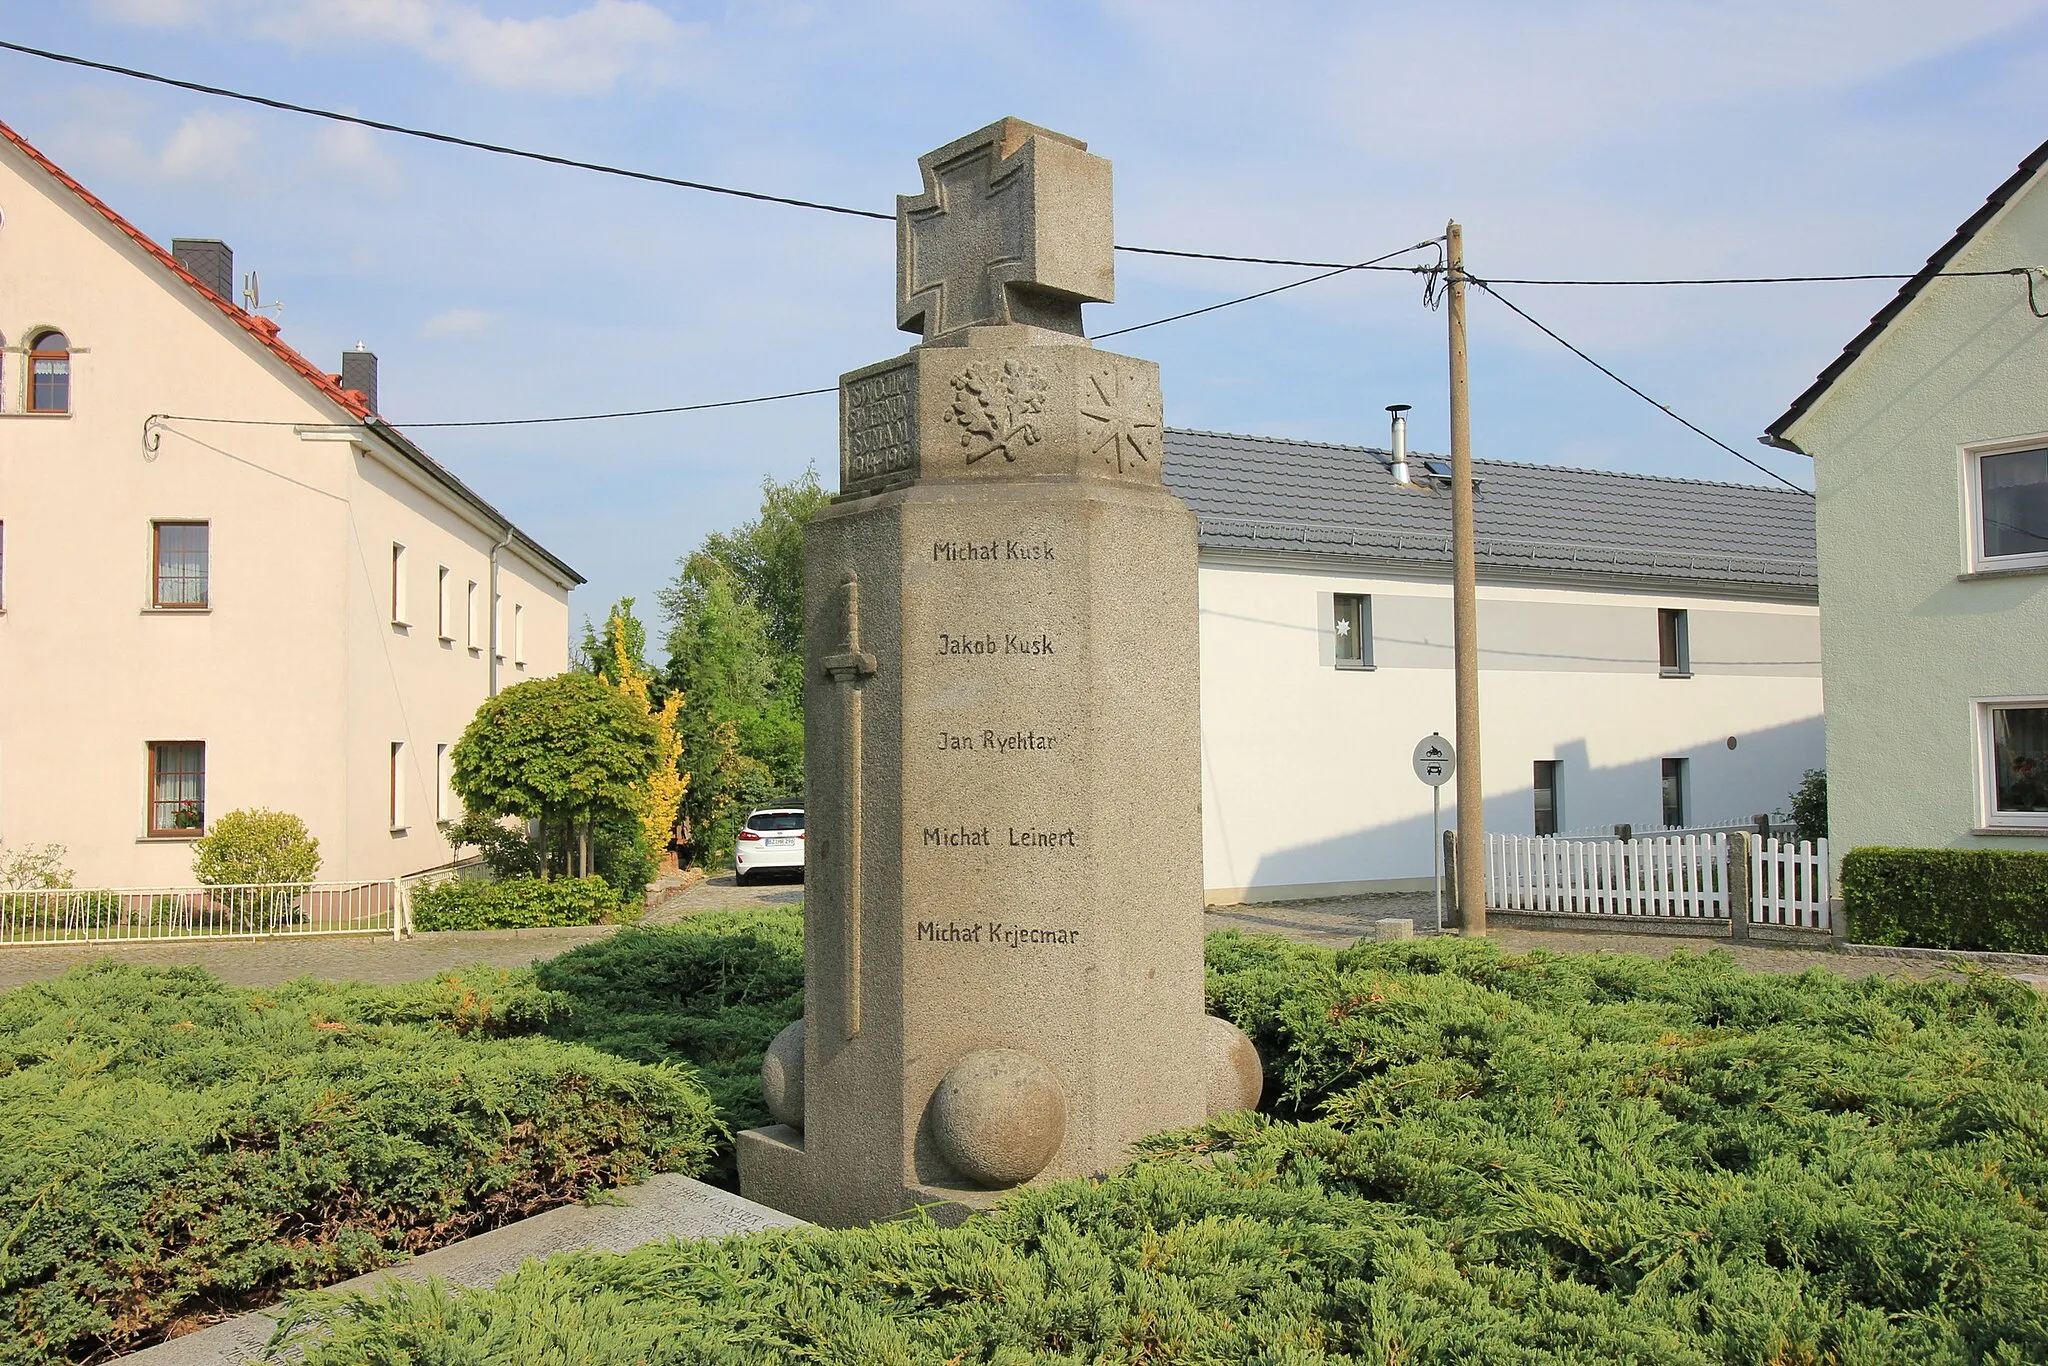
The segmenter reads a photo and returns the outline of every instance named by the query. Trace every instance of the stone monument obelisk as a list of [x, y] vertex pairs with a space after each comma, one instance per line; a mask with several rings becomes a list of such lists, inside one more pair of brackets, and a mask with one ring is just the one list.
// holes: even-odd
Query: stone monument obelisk
[[1082, 331], [1082, 303], [1113, 298], [1110, 165], [1076, 139], [1006, 119], [920, 158], [924, 193], [898, 199], [898, 325], [923, 337], [908, 353], [841, 378], [840, 493], [807, 530], [805, 623], [807, 784], [806, 1017], [775, 1042], [763, 1071], [769, 1108], [782, 1123], [738, 1136], [745, 1194], [816, 1223], [847, 1226], [927, 1204], [957, 1214], [1022, 1181], [1105, 1171], [1124, 1161], [1133, 1140], [1257, 1101], [1258, 1060], [1241, 1033], [1204, 1015], [1195, 519], [1161, 483], [1162, 412], [1157, 365], [1093, 349]]

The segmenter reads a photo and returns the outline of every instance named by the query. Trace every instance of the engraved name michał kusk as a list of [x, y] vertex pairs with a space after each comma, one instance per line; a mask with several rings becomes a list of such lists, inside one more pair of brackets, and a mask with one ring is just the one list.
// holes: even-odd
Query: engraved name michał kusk
[[969, 541], [953, 540], [933, 542], [932, 559], [935, 563], [978, 563], [1053, 562], [1057, 558], [1055, 548], [1050, 542], [990, 539]]

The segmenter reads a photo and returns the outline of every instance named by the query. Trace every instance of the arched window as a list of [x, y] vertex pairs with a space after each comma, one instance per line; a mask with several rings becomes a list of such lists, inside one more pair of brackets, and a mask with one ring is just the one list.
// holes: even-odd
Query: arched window
[[66, 335], [52, 331], [37, 335], [30, 348], [28, 385], [28, 412], [61, 413], [69, 411], [70, 378], [70, 348]]

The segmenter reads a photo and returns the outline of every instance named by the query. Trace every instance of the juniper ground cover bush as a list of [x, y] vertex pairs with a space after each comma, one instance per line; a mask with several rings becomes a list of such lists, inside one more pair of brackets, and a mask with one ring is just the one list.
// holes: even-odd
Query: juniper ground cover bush
[[1227, 933], [1209, 940], [1209, 1005], [1251, 1031], [1269, 1067], [1269, 1108], [1156, 1139], [1121, 1173], [1027, 1190], [956, 1230], [915, 1221], [846, 1232], [807, 1231], [549, 1260], [479, 1293], [429, 1286], [300, 1301], [292, 1330], [312, 1366], [364, 1363], [1018, 1363], [1032, 1362], [1489, 1363], [2016, 1363], [2048, 1360], [2048, 1013], [2027, 987], [1983, 974], [1932, 982], [1745, 974], [1723, 953], [1674, 957], [1507, 955], [1485, 942], [1435, 941], [1331, 951]]
[[98, 1361], [184, 1327], [267, 1301], [281, 1288], [323, 1284], [660, 1170], [701, 1171], [721, 1136], [709, 1096], [683, 1068], [644, 1065], [533, 1034], [557, 1022], [570, 1003], [534, 985], [530, 973], [457, 973], [395, 989], [302, 982], [266, 992], [230, 987], [198, 969], [148, 969], [104, 963], [0, 995], [0, 1364]]

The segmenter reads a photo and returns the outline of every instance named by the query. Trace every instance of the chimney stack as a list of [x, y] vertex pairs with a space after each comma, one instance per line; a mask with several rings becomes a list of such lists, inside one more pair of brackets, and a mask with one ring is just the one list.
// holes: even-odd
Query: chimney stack
[[378, 359], [360, 340], [354, 349], [343, 352], [341, 371], [338, 380], [340, 387], [362, 393], [373, 416], [378, 413]]
[[1392, 462], [1392, 476], [1395, 483], [1404, 486], [1411, 483], [1408, 461], [1406, 420], [1405, 414], [1413, 405], [1395, 404], [1386, 407], [1391, 417], [1391, 432], [1390, 451]]
[[233, 253], [225, 243], [214, 239], [196, 239], [174, 238], [172, 244], [173, 258], [222, 300], [233, 303]]

